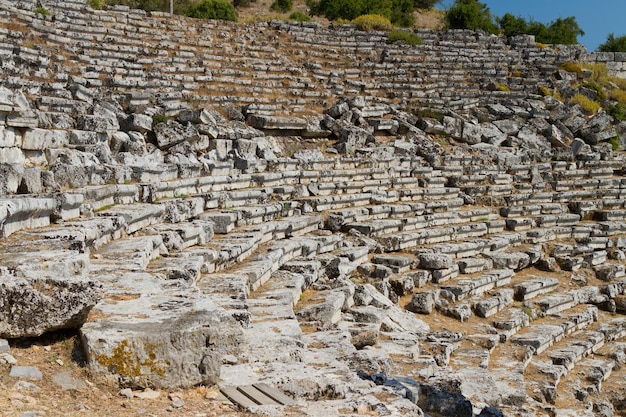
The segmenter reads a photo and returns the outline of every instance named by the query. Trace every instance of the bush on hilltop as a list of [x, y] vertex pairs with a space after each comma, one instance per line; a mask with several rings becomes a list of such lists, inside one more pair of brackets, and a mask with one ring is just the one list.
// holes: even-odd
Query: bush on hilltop
[[607, 41], [599, 46], [598, 50], [602, 52], [626, 52], [626, 35], [621, 36], [616, 38], [612, 32], [607, 38]]

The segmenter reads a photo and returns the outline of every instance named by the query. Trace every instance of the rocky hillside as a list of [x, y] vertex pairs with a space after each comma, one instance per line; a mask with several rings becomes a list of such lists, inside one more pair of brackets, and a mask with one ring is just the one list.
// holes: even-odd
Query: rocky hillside
[[[17, 352], [26, 340], [70, 328], [81, 332], [75, 343], [93, 380], [117, 384], [129, 398], [146, 388], [172, 391], [214, 387], [241, 408], [275, 415], [610, 416], [626, 414], [626, 276], [625, 123], [603, 111], [572, 102], [577, 93], [593, 101], [602, 90], [592, 88], [598, 69], [623, 77], [625, 58], [618, 54], [588, 54], [583, 47], [539, 46], [530, 37], [504, 39], [479, 33], [419, 31], [424, 46], [388, 43], [386, 33], [276, 21], [252, 25], [199, 21], [120, 8], [93, 12], [83, 1], [45, 2], [0, 0], [0, 334], [6, 384], [28, 380]], [[619, 99], [621, 79], [604, 77], [613, 99]], [[105, 406], [94, 415], [111, 414]]]

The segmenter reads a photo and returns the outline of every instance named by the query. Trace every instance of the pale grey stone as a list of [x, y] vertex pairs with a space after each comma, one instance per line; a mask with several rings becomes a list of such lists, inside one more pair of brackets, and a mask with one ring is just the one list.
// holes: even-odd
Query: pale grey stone
[[35, 367], [31, 366], [12, 366], [10, 371], [9, 376], [15, 378], [21, 378], [35, 380], [41, 380], [43, 377], [43, 375], [39, 369]]

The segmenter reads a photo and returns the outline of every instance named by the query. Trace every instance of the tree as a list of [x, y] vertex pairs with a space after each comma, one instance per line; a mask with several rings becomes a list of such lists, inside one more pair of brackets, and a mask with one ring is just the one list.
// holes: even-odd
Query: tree
[[576, 21], [575, 17], [571, 16], [566, 18], [559, 18], [553, 22], [548, 26], [544, 37], [540, 38], [536, 35], [536, 41], [549, 44], [578, 44], [578, 35], [584, 35], [585, 32], [581, 29]]
[[616, 38], [613, 33], [612, 33], [607, 36], [607, 41], [599, 46], [598, 50], [602, 52], [626, 52], [626, 34]]
[[440, 2], [440, 0], [413, 0], [413, 5], [414, 9], [430, 9], [434, 7], [434, 5]]
[[516, 17], [508, 13], [497, 20], [504, 36], [513, 36], [525, 34], [534, 35], [537, 42], [549, 44], [576, 44], [578, 35], [583, 35], [584, 33], [573, 16], [564, 19], [560, 18], [551, 23], [547, 26], [541, 22], [536, 22], [531, 19], [530, 22], [521, 17]]
[[454, 29], [460, 29], [483, 30], [493, 34], [499, 34], [499, 28], [495, 23], [488, 7], [484, 4], [477, 0], [455, 0], [455, 4], [446, 12], [445, 19], [449, 28]]
[[502, 34], [506, 36], [514, 36], [526, 34], [529, 34], [529, 24], [524, 18], [520, 17], [516, 17], [509, 13], [506, 13], [505, 15], [498, 19], [498, 23], [502, 31]]
[[189, 17], [205, 19], [212, 19], [236, 21], [236, 13], [233, 4], [227, 0], [202, 0], [190, 8], [188, 14]]

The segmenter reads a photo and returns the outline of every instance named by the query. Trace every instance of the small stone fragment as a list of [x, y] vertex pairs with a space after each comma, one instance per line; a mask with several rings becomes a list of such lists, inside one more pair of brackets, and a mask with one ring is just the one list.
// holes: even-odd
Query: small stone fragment
[[156, 399], [160, 396], [160, 392], [158, 391], [153, 390], [149, 388], [146, 388], [143, 392], [133, 393], [135, 397], [142, 399]]
[[29, 366], [11, 366], [10, 377], [19, 378], [31, 379], [36, 380], [42, 380], [43, 376], [40, 370], [35, 367]]
[[125, 388], [119, 391], [119, 395], [129, 399], [132, 399], [133, 397], [133, 393], [131, 389], [129, 388]]

